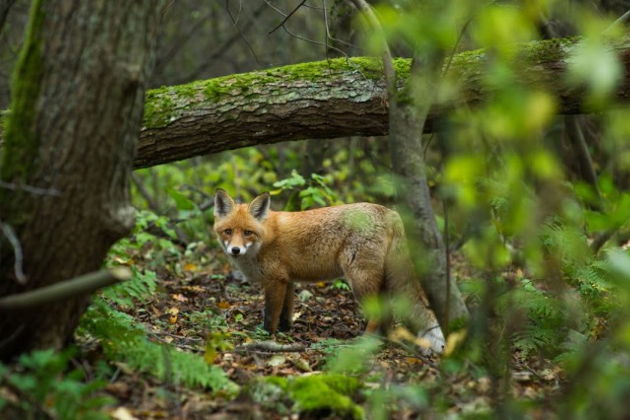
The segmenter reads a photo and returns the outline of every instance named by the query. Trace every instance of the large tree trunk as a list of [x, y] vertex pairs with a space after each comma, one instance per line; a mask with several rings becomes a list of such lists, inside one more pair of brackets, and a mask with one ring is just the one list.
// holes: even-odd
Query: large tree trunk
[[[0, 250], [0, 296], [32, 290], [99, 269], [110, 246], [129, 231], [134, 221], [128, 195], [128, 182], [141, 123], [146, 77], [152, 62], [152, 46], [161, 2], [149, 0], [137, 1], [96, 0], [87, 2], [65, 0], [42, 0], [33, 2], [27, 36], [14, 76], [12, 111], [7, 123], [4, 155], [0, 175], [0, 216], [4, 233]], [[0, 360], [8, 360], [18, 353], [36, 348], [62, 346], [68, 341], [89, 299], [85, 295], [26, 311], [0, 314]], [[23, 268], [25, 279], [20, 277], [17, 265]]]

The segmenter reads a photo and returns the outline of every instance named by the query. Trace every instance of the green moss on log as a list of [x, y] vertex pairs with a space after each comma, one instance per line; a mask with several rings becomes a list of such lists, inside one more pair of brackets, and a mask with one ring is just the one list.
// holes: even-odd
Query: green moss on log
[[[332, 79], [341, 78], [348, 74], [359, 74], [368, 79], [377, 80], [383, 78], [382, 65], [380, 59], [368, 57], [359, 57], [355, 58], [341, 58], [277, 67], [259, 71], [225, 76], [203, 81], [196, 81], [184, 85], [164, 87], [148, 91], [145, 104], [144, 125], [146, 129], [164, 127], [181, 115], [183, 111], [193, 109], [200, 104], [215, 103], [229, 97], [254, 98], [293, 82], [299, 82], [317, 89], [322, 89], [324, 83], [329, 83]], [[403, 58], [395, 59], [395, 66], [401, 78], [405, 78], [409, 75], [410, 60]]]
[[[218, 103], [227, 98], [232, 97], [256, 99], [264, 95], [277, 92], [277, 98], [292, 94], [283, 88], [293, 86], [318, 90], [330, 88], [332, 81], [359, 75], [367, 79], [376, 80], [384, 79], [381, 58], [367, 57], [354, 57], [352, 58], [339, 58], [314, 62], [296, 64], [247, 73], [231, 75], [177, 86], [164, 87], [148, 91], [145, 108], [144, 125], [147, 129], [165, 127], [189, 110]], [[566, 38], [527, 43], [519, 46], [518, 60], [536, 64], [564, 60], [571, 46], [576, 43], [576, 38]], [[478, 79], [483, 73], [487, 56], [485, 50], [480, 49], [459, 53], [454, 56], [449, 68], [449, 75], [457, 80], [467, 81]], [[399, 87], [403, 87], [410, 73], [410, 59], [397, 57], [394, 61]]]

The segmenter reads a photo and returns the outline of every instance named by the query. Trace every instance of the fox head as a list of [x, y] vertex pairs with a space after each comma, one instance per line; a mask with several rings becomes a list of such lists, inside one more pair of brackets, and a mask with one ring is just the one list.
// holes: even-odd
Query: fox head
[[255, 255], [260, 248], [265, 230], [263, 223], [269, 215], [270, 209], [270, 197], [269, 193], [260, 194], [249, 203], [245, 204], [236, 203], [223, 189], [217, 189], [214, 202], [214, 214], [215, 218], [214, 229], [225, 252], [232, 257], [238, 257], [246, 255]]

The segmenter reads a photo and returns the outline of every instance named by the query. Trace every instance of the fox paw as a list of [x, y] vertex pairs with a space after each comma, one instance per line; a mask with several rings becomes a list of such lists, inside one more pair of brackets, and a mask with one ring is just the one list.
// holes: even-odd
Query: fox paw
[[426, 344], [422, 346], [425, 353], [429, 353], [440, 354], [444, 352], [445, 346], [445, 340], [444, 336], [440, 327], [436, 325], [437, 326], [432, 327], [425, 331], [420, 333], [418, 337]]
[[278, 330], [282, 332], [287, 332], [291, 330], [292, 326], [292, 321], [290, 320], [280, 319]]

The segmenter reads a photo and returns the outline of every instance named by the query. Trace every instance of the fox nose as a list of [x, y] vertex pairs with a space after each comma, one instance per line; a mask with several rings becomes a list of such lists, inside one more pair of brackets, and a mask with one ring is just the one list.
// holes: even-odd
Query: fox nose
[[232, 247], [231, 252], [234, 255], [239, 255], [240, 251], [240, 248], [238, 247]]

